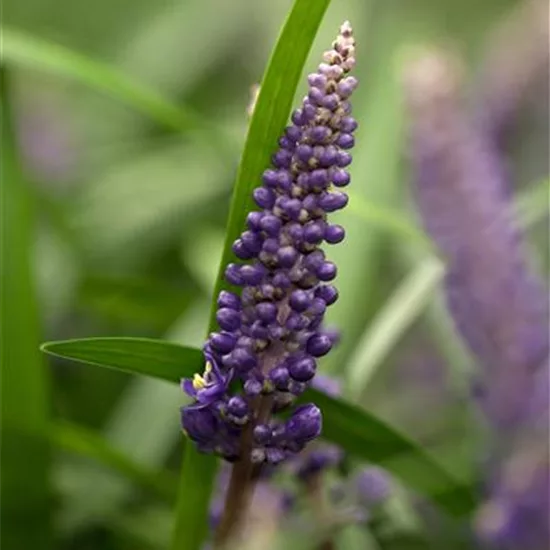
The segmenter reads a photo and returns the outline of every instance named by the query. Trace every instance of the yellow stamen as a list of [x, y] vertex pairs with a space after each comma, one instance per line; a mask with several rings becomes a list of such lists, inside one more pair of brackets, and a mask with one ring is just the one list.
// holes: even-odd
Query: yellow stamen
[[203, 389], [207, 384], [205, 377], [212, 371], [212, 366], [210, 362], [207, 362], [205, 366], [204, 372], [202, 376], [197, 373], [194, 375], [192, 385], [195, 390]]
[[195, 374], [193, 378], [193, 383], [192, 381], [193, 387], [196, 391], [197, 390], [204, 388], [206, 386], [206, 382], [202, 376], [198, 374]]

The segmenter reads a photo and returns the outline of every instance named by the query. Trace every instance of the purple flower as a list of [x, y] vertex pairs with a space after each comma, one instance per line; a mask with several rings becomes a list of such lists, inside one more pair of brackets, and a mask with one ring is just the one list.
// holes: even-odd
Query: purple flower
[[[307, 482], [315, 476], [319, 475], [326, 470], [340, 465], [345, 457], [344, 451], [338, 446], [325, 443], [317, 443], [296, 456], [291, 467], [300, 481]], [[311, 385], [316, 389], [333, 397], [337, 396], [341, 393], [340, 382], [336, 379], [325, 375], [317, 374]]]
[[548, 520], [550, 516], [550, 465], [547, 434], [541, 433], [537, 441], [522, 442], [523, 448], [518, 446], [499, 470], [489, 489], [489, 497], [478, 513], [476, 519], [477, 532], [483, 540], [493, 543], [498, 548], [513, 550], [517, 548], [529, 548], [535, 550], [543, 550], [550, 547], [550, 526]]
[[391, 495], [391, 479], [386, 471], [378, 467], [370, 466], [360, 471], [357, 476], [355, 481], [359, 500], [363, 505], [370, 507], [380, 504], [386, 500]]
[[417, 202], [426, 228], [439, 247], [447, 262], [445, 289], [450, 310], [459, 331], [482, 365], [482, 404], [489, 419], [496, 425], [507, 429], [521, 421], [527, 402], [532, 376], [548, 353], [548, 298], [538, 280], [529, 271], [521, 236], [514, 223], [508, 191], [499, 159], [459, 102], [457, 63], [431, 51], [408, 69], [406, 87], [412, 126], [411, 143]]
[[[310, 88], [299, 109], [292, 113], [292, 121], [279, 141], [279, 149], [272, 157], [272, 167], [264, 172], [261, 185], [252, 193], [259, 210], [248, 213], [246, 229], [234, 243], [233, 250], [240, 263], [232, 263], [226, 267], [225, 278], [230, 285], [241, 288], [240, 293], [224, 291], [218, 297], [216, 319], [221, 332], [212, 333], [205, 345], [207, 364], [204, 374], [183, 382], [183, 389], [196, 401], [187, 408], [207, 408], [216, 417], [233, 450], [243, 430], [251, 430], [255, 437], [249, 458], [256, 462], [278, 463], [295, 453], [320, 434], [322, 421], [320, 410], [311, 403], [295, 410], [286, 422], [271, 418], [271, 414], [287, 406], [312, 383], [317, 367], [317, 359], [327, 354], [335, 343], [335, 334], [322, 330], [326, 308], [336, 301], [338, 293], [332, 285], [323, 284], [336, 278], [336, 266], [326, 258], [321, 246], [324, 241], [332, 245], [344, 240], [344, 228], [327, 222], [328, 214], [345, 206], [349, 198], [340, 189], [350, 182], [349, 173], [344, 169], [352, 160], [347, 150], [354, 144], [352, 133], [358, 125], [351, 116], [350, 96], [357, 84], [356, 78], [347, 75], [355, 63], [354, 39], [350, 25], [346, 22], [316, 72], [308, 77]], [[220, 434], [212, 437], [208, 450], [225, 453], [227, 445], [220, 445]], [[234, 394], [231, 388], [243, 386], [244, 396]]]
[[336, 467], [341, 464], [345, 455], [343, 450], [336, 445], [322, 444], [310, 451], [305, 450], [299, 458], [297, 465], [296, 474], [299, 480], [306, 481], [328, 469]]
[[182, 380], [182, 388], [186, 394], [195, 399], [195, 403], [187, 408], [202, 408], [207, 407], [221, 398], [227, 391], [232, 375], [231, 369], [225, 374], [221, 372], [217, 362], [211, 354], [205, 353], [207, 360], [205, 370], [203, 375], [195, 374], [193, 379], [186, 379]]
[[519, 232], [513, 223], [511, 206], [500, 160], [486, 139], [487, 134], [470, 120], [460, 104], [458, 74], [454, 60], [432, 52], [410, 67], [406, 82], [413, 131], [412, 140], [417, 199], [427, 229], [447, 259], [446, 292], [450, 310], [459, 331], [479, 360], [482, 378], [477, 394], [488, 420], [501, 438], [491, 452], [489, 480], [486, 484], [486, 502], [479, 513], [476, 528], [481, 538], [493, 541], [501, 548], [548, 549], [548, 474], [549, 470], [548, 451], [548, 296], [538, 281], [529, 271]]

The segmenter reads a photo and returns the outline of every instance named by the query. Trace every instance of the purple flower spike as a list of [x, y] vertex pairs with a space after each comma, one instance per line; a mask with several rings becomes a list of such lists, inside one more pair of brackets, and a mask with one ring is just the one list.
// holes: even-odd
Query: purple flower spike
[[[316, 359], [329, 352], [335, 341], [323, 329], [324, 312], [337, 298], [336, 288], [322, 283], [336, 278], [336, 266], [327, 260], [321, 247], [323, 243], [336, 244], [344, 239], [344, 228], [328, 223], [329, 214], [346, 206], [348, 199], [346, 194], [332, 187], [343, 187], [351, 181], [348, 172], [342, 169], [352, 161], [348, 150], [354, 145], [353, 132], [358, 125], [350, 115], [349, 97], [358, 83], [349, 73], [355, 64], [355, 43], [350, 25], [346, 21], [316, 72], [308, 76], [309, 90], [278, 142], [279, 148], [272, 156], [272, 166], [264, 171], [260, 184], [252, 193], [258, 210], [248, 214], [245, 229], [232, 246], [237, 260], [225, 267], [226, 282], [241, 288], [240, 295], [223, 290], [218, 297], [216, 318], [220, 331], [211, 335], [204, 347], [207, 364], [204, 374], [183, 382], [183, 388], [195, 401], [183, 410], [189, 433], [201, 450], [218, 454], [231, 460], [241, 458], [275, 464], [302, 450], [307, 443], [319, 435], [321, 428], [321, 412], [314, 404], [297, 408], [286, 423], [272, 417], [272, 413], [292, 406], [295, 398], [304, 392], [313, 381], [317, 367]], [[196, 410], [204, 411], [215, 430], [195, 429], [186, 416], [199, 420]], [[241, 436], [244, 430], [251, 430], [255, 442], [249, 456], [241, 457], [240, 441], [251, 440]]]
[[549, 548], [548, 470], [548, 392], [549, 314], [547, 292], [529, 270], [520, 233], [514, 223], [510, 201], [501, 160], [487, 138], [488, 133], [467, 116], [459, 95], [460, 73], [456, 59], [437, 52], [429, 52], [411, 66], [406, 75], [405, 85], [412, 122], [412, 155], [416, 176], [417, 201], [427, 230], [447, 258], [446, 292], [450, 311], [459, 332], [479, 360], [482, 379], [476, 396], [496, 436], [507, 438], [491, 450], [489, 480], [486, 484], [486, 502], [478, 514], [477, 532], [480, 537], [496, 543], [498, 548]]
[[450, 310], [459, 331], [467, 343], [483, 364], [486, 383], [483, 407], [493, 424], [508, 429], [520, 419], [527, 404], [532, 374], [548, 355], [548, 298], [539, 281], [529, 271], [521, 236], [514, 223], [509, 195], [500, 160], [484, 138], [485, 134], [469, 120], [461, 104], [456, 61], [431, 52], [410, 68], [406, 84], [409, 105], [412, 117], [412, 155], [416, 176], [416, 196], [425, 226], [447, 259], [446, 292]]

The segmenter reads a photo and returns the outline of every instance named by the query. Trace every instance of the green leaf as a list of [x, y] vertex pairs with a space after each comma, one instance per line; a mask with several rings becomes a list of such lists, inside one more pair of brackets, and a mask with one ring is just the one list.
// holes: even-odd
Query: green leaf
[[1, 56], [2, 62], [10, 65], [43, 71], [79, 82], [116, 99], [171, 130], [191, 132], [208, 144], [215, 147], [226, 154], [228, 158], [233, 158], [233, 144], [213, 126], [207, 123], [204, 117], [182, 106], [176, 106], [165, 99], [155, 91], [138, 82], [109, 64], [93, 59], [57, 44], [29, 35], [24, 32], [4, 26], [2, 30], [2, 49]]
[[183, 548], [196, 549], [201, 548], [207, 534], [208, 528], [207, 518], [218, 462], [213, 456], [200, 453], [193, 444], [188, 444], [185, 449], [179, 484], [175, 524], [172, 536], [172, 546], [174, 550]]
[[[471, 488], [457, 480], [416, 444], [371, 414], [343, 400], [329, 397], [310, 388], [300, 400], [314, 402], [322, 409], [324, 421], [323, 437], [329, 441], [339, 445], [356, 458], [381, 465], [412, 488], [431, 499], [452, 514], [465, 515], [471, 511], [475, 503]], [[182, 377], [190, 377], [202, 368], [203, 357], [201, 350], [179, 346], [161, 341], [125, 338], [93, 338], [95, 339], [47, 343], [41, 348], [49, 353], [78, 361], [147, 375], [178, 383]], [[211, 488], [211, 479], [206, 475], [215, 473], [215, 459], [207, 455], [201, 455], [202, 486], [205, 490]], [[190, 491], [183, 491], [184, 487], [198, 487], [193, 476], [185, 474], [181, 482], [182, 493], [192, 500]], [[195, 460], [195, 456], [185, 458], [189, 464]], [[188, 536], [195, 536], [191, 528]], [[207, 498], [201, 494], [196, 494], [202, 499]], [[136, 368], [132, 368], [132, 362], [136, 363]], [[202, 521], [193, 525], [203, 525]], [[182, 509], [186, 505], [180, 502]], [[184, 529], [178, 525], [177, 529]]]
[[83, 363], [106, 367], [134, 374], [141, 374], [178, 383], [182, 377], [186, 377], [203, 370], [203, 358], [200, 350], [184, 347], [164, 341], [142, 338], [118, 337], [98, 337], [45, 343], [40, 348], [43, 352], [56, 357], [74, 360]]
[[102, 318], [118, 322], [123, 322], [130, 326], [136, 326], [151, 327], [162, 331], [172, 324], [191, 302], [196, 290], [190, 284], [186, 287], [178, 286], [153, 278], [104, 274], [91, 275], [87, 273], [78, 290], [78, 298], [81, 306]]
[[[130, 456], [133, 462], [150, 471], [159, 471], [175, 448], [186, 442], [179, 428], [178, 408], [184, 403], [182, 392], [178, 385], [147, 377], [134, 377], [125, 387], [124, 391], [112, 409], [101, 431], [102, 436], [109, 446], [126, 456]], [[135, 481], [110, 470], [95, 468], [88, 463], [71, 461], [62, 465], [57, 474], [66, 488], [64, 496], [65, 504], [58, 515], [58, 521], [64, 532], [71, 537], [93, 525], [109, 523], [120, 513], [120, 509], [135, 496]], [[172, 486], [177, 488], [177, 478]]]
[[425, 233], [412, 224], [406, 217], [393, 209], [385, 207], [370, 201], [358, 194], [348, 192], [350, 199], [348, 209], [374, 228], [386, 231], [397, 238], [406, 241], [410, 241], [420, 245], [427, 250], [433, 253], [436, 251], [434, 244]]
[[[225, 268], [233, 259], [232, 244], [244, 229], [247, 214], [254, 209], [252, 194], [253, 189], [260, 184], [262, 172], [269, 166], [271, 157], [277, 145], [277, 141], [287, 123], [292, 103], [305, 62], [323, 16], [331, 0], [296, 0], [282, 30], [261, 83], [261, 87], [250, 123], [233, 192], [225, 237], [225, 242], [214, 293], [215, 298], [226, 285], [223, 278]], [[211, 325], [214, 325], [216, 305], [213, 301], [211, 312]]]
[[402, 336], [414, 321], [425, 309], [428, 302], [432, 297], [444, 274], [444, 267], [440, 260], [433, 257], [428, 257], [417, 265], [395, 290], [385, 305], [372, 322], [367, 328], [348, 364], [346, 371], [348, 378], [348, 386], [354, 398], [359, 400], [375, 372]]
[[392, 428], [372, 414], [346, 401], [330, 397], [314, 389], [309, 389], [300, 401], [311, 401], [320, 407], [323, 413], [323, 437], [345, 449], [351, 455], [382, 466], [419, 493], [427, 496], [452, 515], [466, 515], [473, 509], [475, 502], [471, 487], [463, 484], [441, 466], [413, 441]]
[[8, 75], [6, 69], [0, 67], [1, 125], [1, 250], [5, 252], [0, 265], [0, 278], [2, 302], [0, 322], [1, 374], [1, 426], [2, 430], [1, 487], [1, 523], [2, 541], [5, 548], [50, 548], [52, 541], [50, 519], [51, 512], [49, 471], [50, 467], [49, 447], [46, 440], [49, 391], [48, 373], [43, 367], [38, 348], [40, 337], [38, 310], [31, 263], [34, 241], [34, 216], [31, 191], [20, 170], [13, 131], [9, 101]]
[[174, 476], [164, 471], [156, 472], [134, 461], [128, 456], [113, 446], [100, 434], [81, 426], [69, 422], [61, 421], [51, 427], [51, 439], [54, 444], [67, 451], [92, 459], [129, 479], [139, 485], [152, 491], [161, 498], [169, 502], [173, 502], [175, 495], [175, 485], [177, 481]]

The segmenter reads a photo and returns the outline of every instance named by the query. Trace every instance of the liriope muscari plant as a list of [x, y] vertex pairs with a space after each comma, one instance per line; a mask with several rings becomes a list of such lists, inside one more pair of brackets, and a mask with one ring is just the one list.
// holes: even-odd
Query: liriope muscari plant
[[337, 268], [325, 255], [323, 244], [334, 245], [344, 240], [344, 228], [328, 221], [328, 215], [346, 206], [349, 198], [341, 189], [350, 183], [349, 167], [357, 122], [351, 115], [350, 97], [358, 82], [350, 73], [355, 64], [355, 43], [350, 23], [344, 22], [330, 50], [326, 51], [317, 71], [308, 77], [309, 90], [301, 106], [292, 113], [291, 122], [279, 140], [279, 147], [272, 157], [272, 167], [263, 172], [262, 183], [252, 194], [258, 208], [247, 215], [246, 228], [232, 246], [236, 261], [225, 268], [225, 281], [241, 292], [223, 291], [218, 295], [216, 319], [220, 330], [211, 334], [204, 345], [205, 371], [181, 382], [183, 389], [194, 401], [181, 409], [182, 428], [201, 451], [215, 454], [240, 466], [234, 468], [234, 478], [241, 477], [228, 490], [228, 500], [246, 492], [244, 485], [252, 474], [252, 468], [267, 464], [275, 465], [296, 455], [322, 432], [322, 414], [314, 402], [294, 407], [286, 419], [275, 418], [274, 414], [292, 406], [293, 401], [311, 384], [317, 369], [317, 360], [328, 353], [335, 342], [335, 334], [322, 328], [325, 309], [338, 299], [338, 290], [330, 283], [336, 278]]
[[495, 436], [486, 469], [485, 504], [479, 513], [476, 528], [481, 539], [497, 544], [497, 548], [548, 548], [550, 536], [548, 483], [549, 477], [548, 440], [548, 359], [549, 345], [548, 294], [529, 268], [519, 228], [514, 223], [510, 194], [496, 145], [483, 125], [469, 117], [460, 97], [460, 64], [455, 57], [429, 49], [407, 68], [405, 84], [412, 130], [411, 141], [416, 197], [425, 226], [445, 257], [447, 265], [445, 289], [451, 314], [460, 333], [478, 359], [481, 378], [474, 393]]

